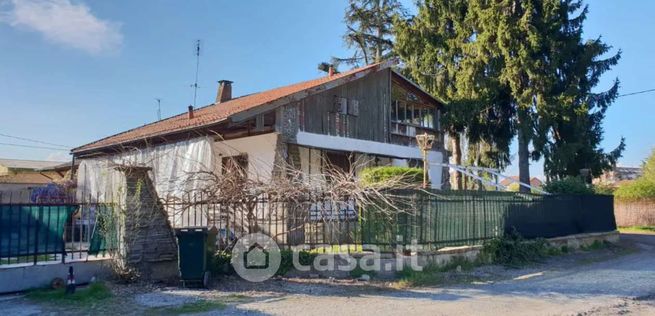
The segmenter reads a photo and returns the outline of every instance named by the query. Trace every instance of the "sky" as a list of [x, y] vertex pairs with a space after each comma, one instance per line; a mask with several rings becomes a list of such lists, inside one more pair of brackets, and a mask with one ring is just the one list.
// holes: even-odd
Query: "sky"
[[[197, 107], [212, 103], [215, 98], [218, 79], [234, 80], [233, 95], [243, 95], [322, 76], [316, 65], [332, 56], [348, 56], [352, 53], [343, 45], [345, 0], [225, 1], [184, 1], [16, 0], [0, 0], [0, 158], [64, 160], [71, 159], [67, 151], [13, 146], [7, 144], [49, 147], [74, 147], [157, 120], [157, 98], [161, 99], [161, 116], [166, 117], [184, 112], [193, 101], [193, 88], [196, 66], [194, 47], [196, 40], [201, 40]], [[618, 66], [604, 76], [598, 89], [607, 89], [618, 76], [623, 94], [655, 88], [652, 71], [655, 67], [655, 42], [648, 40], [654, 27], [651, 15], [655, 10], [655, 1], [641, 0], [624, 1], [588, 0], [590, 11], [585, 27], [585, 36], [590, 39], [600, 36], [616, 50], [622, 49], [623, 57]], [[619, 98], [607, 112], [603, 147], [611, 151], [624, 136], [628, 146], [619, 165], [638, 166], [655, 145], [655, 92]], [[532, 175], [543, 176], [541, 163], [533, 163]], [[29, 142], [7, 136], [35, 139], [43, 143]], [[517, 169], [514, 163], [505, 173], [514, 175]], [[413, 0], [404, 3], [414, 13]]]

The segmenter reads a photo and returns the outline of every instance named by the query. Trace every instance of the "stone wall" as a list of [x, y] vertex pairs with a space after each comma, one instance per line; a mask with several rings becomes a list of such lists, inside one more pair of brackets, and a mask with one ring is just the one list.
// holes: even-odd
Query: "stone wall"
[[[403, 267], [410, 267], [413, 259], [420, 266], [425, 266], [429, 264], [433, 264], [437, 266], [444, 266], [456, 259], [463, 259], [473, 262], [480, 256], [483, 246], [479, 245], [463, 246], [442, 248], [434, 251], [420, 251], [416, 253], [416, 257], [408, 256], [397, 253], [384, 253], [380, 254], [380, 270], [375, 272], [376, 278], [389, 279], [397, 277], [397, 271], [402, 271]], [[619, 241], [620, 235], [618, 231], [613, 231], [609, 232], [581, 234], [545, 239], [551, 247], [560, 247], [566, 245], [569, 249], [574, 250], [578, 249], [584, 246], [589, 246], [597, 242], [605, 242], [616, 243]], [[346, 278], [350, 276], [349, 271], [341, 271], [337, 269], [326, 271], [318, 271], [311, 269], [308, 271], [302, 271], [292, 270], [287, 276], [298, 276], [305, 277], [313, 275], [318, 275], [323, 277]], [[336, 266], [348, 266], [348, 260], [343, 257], [347, 254], [327, 254], [333, 256], [333, 260]], [[349, 254], [347, 255], [360, 260], [364, 257], [362, 253]]]
[[159, 202], [153, 183], [149, 177], [147, 168], [133, 167], [122, 167], [118, 169], [124, 172], [126, 181], [126, 196], [125, 213], [121, 216], [123, 232], [122, 237], [123, 254], [127, 264], [137, 269], [141, 277], [148, 280], [158, 280], [174, 278], [178, 276], [178, 249], [174, 232], [169, 222], [167, 213]]
[[617, 226], [621, 227], [632, 226], [650, 226], [655, 225], [655, 199], [648, 200], [626, 201], [615, 199], [614, 204], [614, 212]]

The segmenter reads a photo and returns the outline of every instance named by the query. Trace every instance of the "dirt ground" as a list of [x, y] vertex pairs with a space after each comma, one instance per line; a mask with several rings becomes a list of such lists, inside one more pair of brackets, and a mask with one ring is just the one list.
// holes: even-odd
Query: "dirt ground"
[[[153, 285], [110, 286], [113, 296], [100, 302], [83, 305], [70, 305], [48, 302], [37, 302], [20, 295], [0, 296], [1, 315], [73, 314], [124, 315], [192, 314], [205, 315], [358, 315], [505, 315], [655, 315], [655, 235], [637, 234], [622, 234], [620, 247], [554, 257], [543, 263], [519, 269], [508, 269], [496, 266], [480, 267], [468, 272], [452, 272], [445, 285], [406, 289], [393, 289], [387, 281], [360, 282], [352, 280], [312, 279], [276, 279], [261, 283], [250, 283], [232, 278], [217, 280], [211, 290], [195, 290]], [[214, 302], [203, 306], [201, 302]]]

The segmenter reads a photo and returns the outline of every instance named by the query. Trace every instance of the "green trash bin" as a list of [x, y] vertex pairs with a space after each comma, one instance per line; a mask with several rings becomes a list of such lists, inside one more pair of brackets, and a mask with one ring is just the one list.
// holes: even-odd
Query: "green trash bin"
[[191, 284], [201, 284], [206, 287], [209, 281], [209, 271], [207, 271], [207, 241], [208, 231], [206, 227], [188, 228], [176, 229], [176, 234], [178, 241], [179, 254], [178, 255], [180, 276], [184, 286]]

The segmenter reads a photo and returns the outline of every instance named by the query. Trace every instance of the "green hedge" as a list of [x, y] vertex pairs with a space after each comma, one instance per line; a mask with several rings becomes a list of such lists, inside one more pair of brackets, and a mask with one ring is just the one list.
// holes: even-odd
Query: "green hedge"
[[654, 148], [650, 155], [644, 163], [643, 168], [643, 175], [634, 181], [621, 186], [613, 193], [617, 199], [628, 200], [651, 199], [655, 199], [655, 150]]
[[546, 184], [543, 189], [547, 192], [555, 194], [593, 194], [595, 193], [592, 187], [588, 186], [581, 178], [577, 177], [568, 177], [563, 179], [559, 180], [552, 181]]
[[371, 167], [363, 169], [361, 173], [361, 179], [366, 184], [373, 184], [383, 182], [390, 179], [401, 178], [405, 181], [403, 182], [420, 184], [423, 180], [423, 170], [419, 168], [415, 168], [391, 166], [382, 166], [378, 167]]
[[640, 178], [632, 182], [621, 186], [615, 190], [614, 194], [616, 198], [624, 200], [652, 199], [655, 199], [655, 182], [649, 181], [644, 178]]

